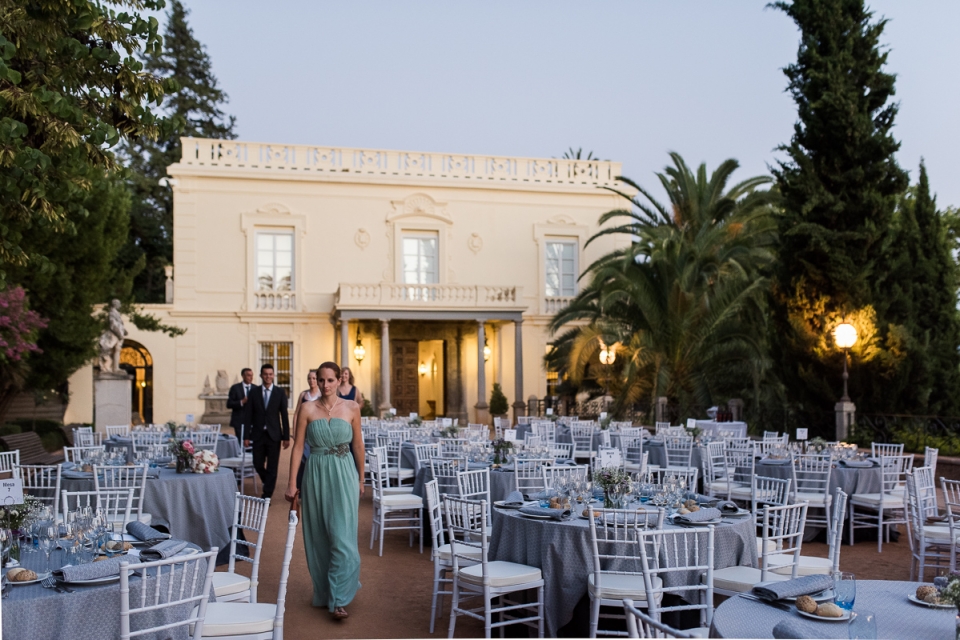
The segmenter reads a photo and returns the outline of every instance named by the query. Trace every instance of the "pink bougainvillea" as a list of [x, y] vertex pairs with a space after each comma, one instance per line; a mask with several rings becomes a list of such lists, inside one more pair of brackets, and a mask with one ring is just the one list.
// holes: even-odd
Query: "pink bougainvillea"
[[34, 311], [27, 309], [26, 300], [26, 292], [20, 287], [0, 291], [0, 361], [20, 361], [25, 353], [42, 351], [36, 345], [36, 331], [47, 327], [47, 321]]

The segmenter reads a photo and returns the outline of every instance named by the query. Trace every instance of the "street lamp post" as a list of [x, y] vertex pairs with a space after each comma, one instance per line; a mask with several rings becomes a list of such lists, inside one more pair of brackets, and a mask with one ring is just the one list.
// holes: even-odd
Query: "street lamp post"
[[609, 374], [610, 376], [609, 366], [615, 362], [616, 358], [616, 350], [615, 345], [609, 346], [605, 345], [603, 341], [600, 341], [600, 345], [599, 360], [606, 370], [604, 378], [605, 393], [604, 394], [605, 398], [609, 398]]
[[850, 427], [854, 424], [856, 407], [849, 397], [848, 390], [848, 368], [847, 364], [848, 350], [855, 345], [858, 335], [855, 327], [848, 323], [842, 323], [833, 330], [833, 337], [838, 347], [843, 350], [843, 394], [840, 400], [835, 406], [836, 428], [836, 440], [842, 441], [848, 438]]

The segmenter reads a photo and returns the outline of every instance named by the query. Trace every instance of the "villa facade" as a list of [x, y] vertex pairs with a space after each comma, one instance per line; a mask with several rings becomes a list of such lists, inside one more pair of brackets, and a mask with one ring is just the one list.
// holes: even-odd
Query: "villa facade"
[[[174, 197], [174, 265], [168, 269], [167, 304], [146, 306], [164, 322], [187, 329], [182, 337], [140, 332], [130, 323], [123, 364], [135, 377], [134, 408], [147, 423], [201, 418], [205, 397], [223, 393], [224, 386], [237, 380], [240, 368], [271, 362], [292, 398], [306, 387], [306, 373], [327, 359], [351, 366], [360, 389], [375, 409], [487, 422], [491, 384], [499, 381], [516, 414], [522, 415], [529, 395], [545, 396], [552, 381], [543, 364], [550, 317], [578, 292], [578, 276], [588, 264], [626, 241], [608, 236], [586, 246], [602, 213], [621, 206], [622, 200], [604, 187], [615, 187], [620, 163], [594, 160], [538, 159], [336, 148], [184, 138], [182, 161], [167, 168]], [[72, 376], [66, 422], [93, 421], [93, 365]]]

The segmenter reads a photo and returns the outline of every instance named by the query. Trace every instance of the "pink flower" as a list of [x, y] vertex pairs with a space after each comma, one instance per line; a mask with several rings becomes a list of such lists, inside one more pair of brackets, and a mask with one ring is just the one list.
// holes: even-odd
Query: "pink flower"
[[191, 441], [186, 439], [182, 444], [182, 448], [188, 453], [192, 455], [195, 451]]

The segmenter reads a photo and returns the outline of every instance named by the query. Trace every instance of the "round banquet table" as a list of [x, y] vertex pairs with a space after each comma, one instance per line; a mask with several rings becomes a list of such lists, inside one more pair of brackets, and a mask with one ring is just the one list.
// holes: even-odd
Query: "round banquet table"
[[[229, 544], [237, 486], [234, 474], [229, 469], [223, 468], [212, 474], [177, 473], [173, 468], [150, 469], [150, 473], [159, 472], [158, 477], [148, 477], [145, 484], [143, 499], [143, 511], [167, 523], [172, 536], [195, 544], [205, 551], [214, 546], [222, 549]], [[96, 488], [91, 473], [82, 478], [71, 478], [64, 474], [60, 489], [70, 491], [91, 491]]]
[[[495, 470], [491, 470], [490, 475], [490, 491], [491, 501], [501, 501], [505, 499], [507, 495], [515, 489], [515, 479], [513, 471]], [[431, 469], [425, 466], [418, 471], [415, 480], [413, 494], [423, 498], [426, 497], [424, 486], [433, 479], [433, 474]], [[481, 468], [475, 466], [475, 463], [471, 463], [470, 469]]]
[[[216, 455], [221, 459], [240, 457], [241, 453], [240, 445], [237, 436], [226, 434], [221, 434], [217, 440], [215, 451]], [[131, 438], [114, 436], [104, 441], [105, 448], [109, 450], [124, 450], [126, 453], [127, 462], [134, 462], [133, 442]]]
[[[525, 518], [516, 510], [496, 509], [492, 509], [492, 523], [489, 558], [535, 566], [542, 570], [545, 583], [544, 594], [545, 636], [556, 637], [559, 629], [572, 620], [575, 606], [587, 593], [588, 576], [593, 566], [589, 527], [587, 520], [576, 517], [563, 522]], [[715, 527], [714, 552], [714, 564], [717, 569], [732, 566], [757, 566], [756, 530], [751, 518], [729, 519]], [[665, 524], [666, 529], [675, 525]]]
[[[648, 458], [648, 464], [666, 468], [667, 462], [665, 447], [662, 441], [658, 441], [654, 439], [645, 439], [643, 443], [643, 450], [649, 453]], [[691, 466], [701, 471], [703, 470], [702, 458], [704, 447], [696, 444], [692, 447]]]
[[[70, 586], [74, 593], [59, 593], [38, 583], [10, 587], [10, 593], [2, 602], [2, 635], [3, 639], [58, 640], [68, 637], [72, 640], [101, 640], [107, 638], [120, 638], [120, 594], [118, 581], [95, 586]], [[190, 604], [168, 609], [152, 615], [149, 624], [142, 613], [131, 619], [134, 628], [170, 623], [188, 616], [194, 605]], [[22, 566], [38, 572], [45, 572], [46, 558], [42, 552], [21, 554]], [[129, 580], [131, 601], [137, 602], [145, 581], [136, 575]], [[185, 626], [160, 634], [140, 637], [185, 639], [189, 637]], [[57, 549], [51, 555], [51, 566], [56, 567], [63, 565], [63, 550]], [[150, 590], [156, 582], [156, 576], [146, 579]], [[201, 560], [201, 578], [207, 561]]]
[[[851, 468], [835, 462], [831, 470], [829, 487], [831, 495], [835, 495], [838, 489], [842, 489], [849, 497], [856, 493], [880, 493], [882, 486], [882, 474], [879, 466], [864, 468]], [[763, 460], [758, 460], [755, 464], [755, 475], [781, 479], [792, 478], [791, 464], [768, 463]], [[804, 490], [804, 480], [802, 472], [797, 479], [800, 490]]]
[[[932, 609], [916, 605], [907, 600], [907, 596], [914, 593], [921, 583], [894, 581], [876, 581], [858, 580], [854, 611], [869, 610], [876, 614], [877, 638], [954, 638], [956, 611], [949, 609]], [[782, 620], [792, 617], [805, 626], [820, 633], [822, 637], [848, 637], [847, 622], [821, 622], [805, 618], [794, 612], [783, 611], [763, 603], [737, 597], [730, 597], [715, 610], [710, 638], [770, 638], [774, 627]]]

